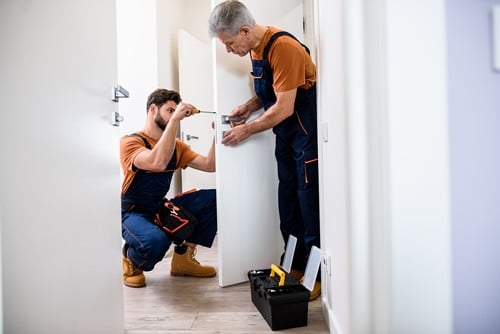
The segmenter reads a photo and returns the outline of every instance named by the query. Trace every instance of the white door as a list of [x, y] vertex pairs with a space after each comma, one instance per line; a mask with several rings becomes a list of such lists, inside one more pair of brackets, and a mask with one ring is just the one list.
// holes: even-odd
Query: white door
[[[213, 105], [213, 85], [211, 45], [201, 41], [186, 31], [181, 29], [179, 33], [178, 43], [179, 53], [179, 88], [183, 101], [191, 103], [202, 111], [214, 112]], [[216, 115], [202, 112], [191, 117], [184, 119], [181, 124], [181, 139], [187, 143], [195, 151], [205, 155], [208, 152], [213, 140], [215, 131], [210, 124], [216, 121]], [[200, 189], [211, 189], [215, 188], [215, 173], [208, 173], [199, 171], [192, 168], [187, 168], [182, 170], [181, 183], [182, 191], [187, 191], [195, 188]]]
[[[234, 107], [245, 102], [253, 95], [253, 83], [250, 77], [251, 65], [249, 56], [242, 58], [226, 52], [221, 42], [214, 40], [215, 55], [214, 64], [214, 101], [217, 114], [217, 173], [216, 177], [218, 216], [219, 284], [223, 286], [239, 283], [247, 280], [247, 272], [252, 269], [269, 268], [271, 263], [279, 264], [280, 256], [284, 249], [279, 227], [277, 196], [277, 171], [274, 156], [274, 136], [270, 130], [253, 136], [248, 140], [235, 147], [226, 147], [220, 144], [222, 132], [230, 126], [221, 124], [221, 116], [229, 114]], [[248, 0], [244, 2], [260, 24], [275, 25], [294, 34], [299, 39], [303, 38], [303, 19], [302, 0], [292, 0], [284, 2], [275, 2], [259, 0]]]
[[110, 89], [116, 82], [116, 55], [115, 0], [48, 0], [44, 1], [0, 1], [0, 151], [1, 157], [0, 192], [3, 298], [3, 329], [5, 333], [123, 333], [123, 304], [120, 259], [121, 234], [120, 225], [118, 142], [117, 128], [110, 125], [111, 112], [117, 110], [117, 103], [111, 101]]

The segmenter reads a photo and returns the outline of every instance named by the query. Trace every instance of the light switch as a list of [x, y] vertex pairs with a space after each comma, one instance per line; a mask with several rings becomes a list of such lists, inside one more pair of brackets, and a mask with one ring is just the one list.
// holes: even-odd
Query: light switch
[[322, 137], [322, 141], [324, 142], [328, 142], [328, 123], [325, 122], [321, 124], [322, 134], [321, 132]]

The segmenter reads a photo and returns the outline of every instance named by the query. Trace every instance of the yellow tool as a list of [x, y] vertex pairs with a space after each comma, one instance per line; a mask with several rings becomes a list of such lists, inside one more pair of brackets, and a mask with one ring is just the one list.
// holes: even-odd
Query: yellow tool
[[273, 264], [271, 264], [271, 270], [270, 277], [274, 277], [277, 272], [280, 277], [279, 286], [283, 286], [285, 283], [285, 277], [286, 275], [284, 271], [280, 269], [277, 265]]

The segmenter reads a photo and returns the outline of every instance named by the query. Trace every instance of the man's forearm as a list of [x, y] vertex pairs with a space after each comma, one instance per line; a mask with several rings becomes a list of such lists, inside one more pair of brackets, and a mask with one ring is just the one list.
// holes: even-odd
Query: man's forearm
[[245, 106], [246, 110], [251, 112], [252, 113], [258, 110], [262, 107], [261, 103], [258, 97], [256, 96], [254, 96], [245, 103]]
[[155, 146], [152, 151], [153, 160], [155, 165], [163, 166], [162, 169], [169, 162], [175, 149], [175, 143], [177, 131], [179, 124], [179, 120], [172, 120], [168, 122], [168, 123], [162, 135]]
[[212, 144], [207, 155], [207, 164], [209, 168], [209, 171], [215, 172], [216, 171], [215, 156], [215, 137], [213, 138]]

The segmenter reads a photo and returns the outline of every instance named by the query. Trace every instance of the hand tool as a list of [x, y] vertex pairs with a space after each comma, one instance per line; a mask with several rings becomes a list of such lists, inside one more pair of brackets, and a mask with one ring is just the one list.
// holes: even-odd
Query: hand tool
[[215, 114], [215, 112], [200, 110], [196, 108], [193, 110], [193, 114], [202, 113]]

